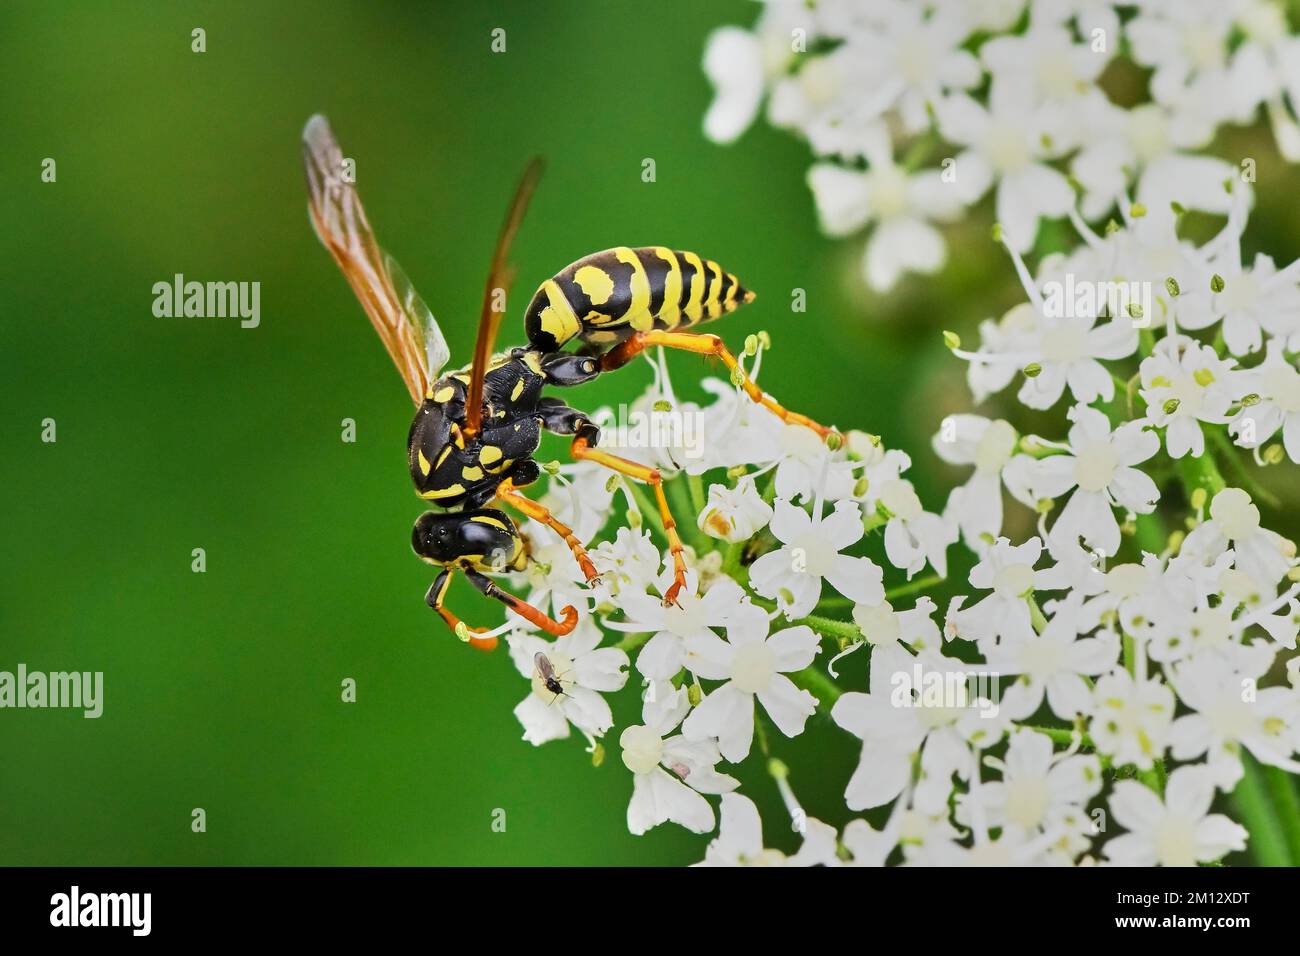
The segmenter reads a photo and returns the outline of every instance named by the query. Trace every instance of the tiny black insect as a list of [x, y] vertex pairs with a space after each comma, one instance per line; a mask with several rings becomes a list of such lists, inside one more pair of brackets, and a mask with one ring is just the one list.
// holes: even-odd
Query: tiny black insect
[[560, 679], [557, 675], [552, 663], [543, 652], [536, 652], [534, 661], [539, 676], [547, 690], [557, 697], [566, 695]]

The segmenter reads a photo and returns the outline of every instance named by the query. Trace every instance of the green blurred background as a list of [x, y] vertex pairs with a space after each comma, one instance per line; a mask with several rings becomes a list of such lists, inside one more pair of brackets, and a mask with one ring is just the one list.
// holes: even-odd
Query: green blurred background
[[[411, 408], [402, 385], [344, 281], [308, 226], [297, 138], [308, 115], [325, 111], [350, 157], [374, 227], [440, 318], [456, 357], [467, 362], [490, 248], [515, 179], [530, 153], [544, 153], [550, 168], [516, 246], [515, 316], [537, 283], [580, 255], [613, 245], [665, 244], [711, 255], [761, 294], [757, 302], [714, 328], [736, 346], [760, 328], [774, 337], [763, 381], [788, 404], [828, 421], [870, 429], [915, 455], [914, 481], [933, 509], [942, 507], [945, 480], [927, 444], [942, 415], [966, 405], [961, 369], [940, 345], [939, 328], [963, 330], [1018, 301], [1014, 277], [979, 215], [950, 233], [952, 263], [938, 280], [909, 280], [887, 297], [868, 296], [856, 276], [860, 244], [819, 237], [805, 181], [807, 147], [760, 124], [733, 148], [708, 144], [699, 127], [712, 93], [699, 67], [705, 37], [716, 25], [753, 22], [751, 2], [581, 3], [9, 3], [0, 6], [0, 304], [0, 391], [5, 494], [0, 582], [0, 669], [105, 671], [105, 712], [97, 721], [73, 711], [0, 711], [0, 864], [678, 864], [701, 858], [705, 840], [669, 825], [633, 838], [623, 822], [631, 783], [611, 735], [609, 760], [594, 769], [579, 737], [534, 749], [510, 711], [528, 690], [503, 651], [484, 657], [455, 643], [421, 601], [432, 575], [409, 551], [409, 527], [419, 511], [403, 462]], [[839, 824], [857, 743], [819, 717], [800, 746], [780, 749], [808, 813]], [[243, 330], [236, 319], [154, 318], [152, 284], [180, 272], [188, 279], [261, 282], [261, 327]], [[1262, 209], [1254, 236], [1286, 262], [1295, 254], [1293, 206]], [[741, 775], [769, 821], [770, 843], [792, 849], [772, 786], [753, 757]], [[585, 407], [631, 400], [649, 380], [639, 364], [584, 388]], [[689, 395], [703, 364], [673, 355], [675, 384]], [[1295, 190], [1262, 140], [1259, 176]], [[808, 312], [790, 313], [791, 289], [807, 290]], [[357, 680], [357, 703], [340, 703], [340, 681]], [[356, 444], [340, 441], [341, 419], [359, 423]], [[615, 706], [621, 722], [637, 713], [630, 691]], [[207, 810], [207, 833], [191, 833], [192, 808]], [[206, 549], [207, 573], [191, 573], [191, 549]], [[507, 30], [507, 53], [490, 52], [493, 28]], [[40, 182], [43, 158], [57, 160], [57, 183]], [[40, 442], [44, 418], [57, 420], [57, 444]], [[207, 52], [190, 52], [193, 28], [206, 29]], [[488, 609], [455, 590], [465, 617]], [[640, 180], [645, 157], [656, 160], [657, 182]], [[506, 833], [492, 832], [493, 809], [507, 811]]]

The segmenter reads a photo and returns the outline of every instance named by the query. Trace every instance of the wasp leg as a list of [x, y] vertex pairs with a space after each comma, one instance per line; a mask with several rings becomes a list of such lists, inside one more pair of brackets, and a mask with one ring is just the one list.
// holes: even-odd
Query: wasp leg
[[598, 584], [599, 573], [591, 561], [585, 548], [570, 529], [556, 518], [545, 506], [526, 497], [515, 491], [511, 480], [507, 479], [498, 488], [496, 492], [497, 499], [524, 515], [545, 524], [562, 538], [573, 554], [589, 584]]
[[558, 622], [530, 604], [503, 590], [490, 579], [472, 568], [464, 567], [462, 569], [468, 579], [485, 595], [500, 601], [516, 613], [541, 629], [555, 636], [563, 636], [571, 632], [577, 624], [578, 616], [576, 609], [572, 606], [566, 606], [562, 612], [562, 620]]
[[801, 425], [814, 431], [824, 439], [834, 431], [804, 415], [790, 411], [766, 394], [741, 369], [735, 357], [718, 336], [711, 334], [653, 330], [637, 333], [602, 356], [601, 363], [602, 372], [620, 368], [647, 348], [656, 345], [719, 358], [739, 380], [739, 384], [753, 401], [766, 407], [787, 423]]
[[603, 465], [619, 473], [652, 485], [668, 542], [674, 569], [674, 581], [664, 596], [663, 602], [665, 606], [675, 604], [677, 596], [685, 585], [686, 566], [683, 554], [684, 547], [676, 529], [676, 523], [671, 513], [663, 490], [662, 477], [658, 469], [643, 465], [592, 447], [586, 438], [580, 435], [571, 443], [571, 454], [577, 460], [589, 460]]
[[[445, 607], [445, 598], [451, 582], [452, 569], [446, 568], [438, 575], [426, 594], [426, 603], [438, 614], [455, 634], [463, 622], [458, 617]], [[468, 642], [471, 646], [483, 651], [493, 651], [498, 644], [497, 637], [481, 638], [474, 635], [485, 633], [485, 629], [465, 626], [470, 635]]]
[[569, 406], [559, 399], [547, 397], [540, 400], [535, 413], [542, 419], [542, 427], [553, 434], [562, 435], [579, 435], [585, 438], [594, 446], [598, 443], [600, 428], [590, 421], [590, 417], [585, 413]]

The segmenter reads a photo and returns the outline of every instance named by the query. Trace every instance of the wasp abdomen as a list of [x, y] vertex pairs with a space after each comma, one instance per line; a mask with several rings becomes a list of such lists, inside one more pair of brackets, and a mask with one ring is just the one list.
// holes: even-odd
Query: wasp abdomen
[[576, 337], [589, 344], [603, 347], [615, 345], [637, 331], [684, 328], [722, 316], [755, 297], [741, 286], [734, 275], [694, 253], [671, 250], [665, 247], [617, 247], [581, 258], [542, 284], [532, 299], [525, 316], [525, 327], [531, 347], [550, 353]]

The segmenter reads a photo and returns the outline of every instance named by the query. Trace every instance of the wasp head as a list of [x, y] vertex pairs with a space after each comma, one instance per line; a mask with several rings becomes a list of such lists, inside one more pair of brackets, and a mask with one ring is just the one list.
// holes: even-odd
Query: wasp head
[[522, 554], [522, 544], [514, 525], [504, 513], [494, 509], [478, 509], [446, 513], [426, 512], [417, 519], [412, 536], [412, 546], [417, 555], [429, 563], [446, 566], [464, 561], [483, 571], [499, 571], [518, 562]]

